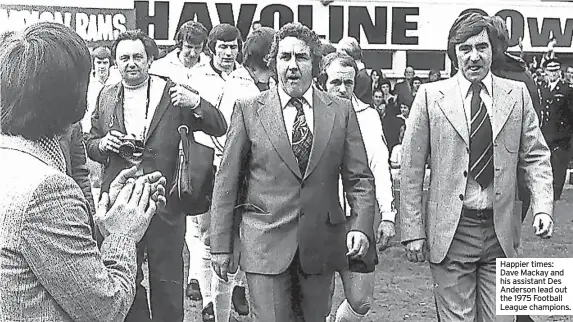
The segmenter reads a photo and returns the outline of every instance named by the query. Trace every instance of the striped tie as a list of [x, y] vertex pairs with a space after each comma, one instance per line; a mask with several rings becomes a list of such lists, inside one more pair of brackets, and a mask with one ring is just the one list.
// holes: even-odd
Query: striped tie
[[481, 82], [479, 83], [472, 83], [471, 88], [472, 92], [471, 105], [471, 122], [470, 145], [470, 174], [484, 190], [492, 181], [494, 176], [493, 155], [493, 144], [491, 123], [489, 117], [485, 104], [482, 102], [479, 94], [483, 86]]
[[289, 103], [296, 108], [297, 112], [293, 127], [292, 138], [292, 146], [293, 152], [298, 162], [301, 173], [304, 177], [309, 159], [312, 145], [313, 135], [306, 121], [302, 103], [300, 99], [292, 98]]

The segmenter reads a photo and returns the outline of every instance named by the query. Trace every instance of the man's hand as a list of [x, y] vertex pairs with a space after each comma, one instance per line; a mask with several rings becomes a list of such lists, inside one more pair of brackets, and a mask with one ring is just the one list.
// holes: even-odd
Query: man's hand
[[348, 252], [346, 255], [352, 258], [359, 258], [363, 257], [366, 253], [369, 247], [369, 241], [367, 237], [363, 232], [357, 231], [350, 231], [347, 235], [347, 244]]
[[419, 240], [415, 240], [407, 242], [405, 246], [406, 248], [406, 255], [409, 261], [414, 262], [424, 262], [425, 260], [424, 247], [425, 240], [423, 239], [417, 239]]
[[232, 254], [211, 254], [211, 262], [213, 269], [218, 277], [223, 280], [223, 281], [228, 282], [228, 278], [229, 268], [231, 261]]
[[546, 239], [551, 237], [553, 232], [553, 219], [548, 214], [544, 213], [539, 213], [534, 216], [533, 223], [533, 227], [536, 235], [542, 238]]
[[111, 130], [99, 141], [99, 145], [98, 146], [100, 151], [103, 152], [110, 152], [119, 153], [119, 148], [122, 142], [119, 140], [125, 136], [120, 132], [115, 130]]
[[[142, 183], [146, 182], [150, 184], [151, 199], [156, 202], [158, 207], [162, 207], [166, 205], [165, 189], [166, 180], [159, 171], [158, 171], [144, 175], [138, 178]], [[123, 169], [113, 181], [110, 186], [109, 192], [110, 204], [114, 204], [119, 193], [123, 188], [129, 179], [134, 179], [137, 171], [137, 167], [132, 167], [127, 169]]]
[[137, 243], [142, 239], [147, 229], [152, 218], [156, 212], [156, 205], [154, 201], [150, 199], [150, 183], [145, 183], [141, 180], [137, 181], [133, 179], [129, 179], [118, 195], [115, 203], [107, 210], [110, 201], [107, 192], [103, 194], [97, 211], [94, 217], [94, 221], [98, 226], [104, 238], [113, 233], [132, 237]]
[[379, 249], [381, 251], [385, 250], [388, 247], [388, 243], [391, 238], [395, 236], [395, 225], [393, 222], [389, 221], [381, 221], [378, 227], [377, 232], [377, 242], [380, 244]]
[[178, 107], [184, 107], [193, 108], [197, 107], [200, 103], [200, 96], [197, 94], [178, 84], [170, 88], [171, 100], [173, 106]]

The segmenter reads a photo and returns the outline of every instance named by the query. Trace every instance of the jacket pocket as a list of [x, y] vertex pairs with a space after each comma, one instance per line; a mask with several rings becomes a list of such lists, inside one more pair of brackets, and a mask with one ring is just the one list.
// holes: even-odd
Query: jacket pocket
[[236, 206], [235, 205], [235, 210], [240, 210], [243, 212], [251, 212], [263, 214], [267, 214], [269, 213], [257, 205], [251, 204], [240, 204]]
[[511, 153], [517, 153], [519, 149], [520, 142], [519, 138], [511, 139], [506, 138], [505, 140], [504, 138], [504, 145], [507, 151]]

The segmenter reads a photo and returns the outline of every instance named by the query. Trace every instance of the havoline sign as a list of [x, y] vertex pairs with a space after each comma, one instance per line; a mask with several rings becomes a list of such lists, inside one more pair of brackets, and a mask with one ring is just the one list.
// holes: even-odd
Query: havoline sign
[[[259, 19], [263, 25], [277, 28], [292, 21], [298, 21], [312, 28], [329, 40], [335, 43], [345, 36], [358, 37], [364, 49], [404, 50], [408, 49], [423, 50], [445, 50], [448, 31], [454, 20], [463, 12], [477, 6], [454, 1], [336, 1], [325, 7], [318, 1], [227, 0], [189, 1], [180, 0], [162, 1], [136, 1], [136, 27], [148, 32], [161, 44], [170, 44], [179, 26], [188, 20], [198, 20], [208, 28], [219, 23], [229, 23], [237, 26], [244, 35], [248, 34], [252, 22]], [[549, 38], [553, 35], [557, 40], [556, 52], [571, 50], [573, 31], [573, 3], [543, 3], [527, 4], [501, 3], [482, 5], [479, 9], [490, 15], [498, 15], [507, 19], [513, 47], [522, 36], [525, 51], [545, 51]]]

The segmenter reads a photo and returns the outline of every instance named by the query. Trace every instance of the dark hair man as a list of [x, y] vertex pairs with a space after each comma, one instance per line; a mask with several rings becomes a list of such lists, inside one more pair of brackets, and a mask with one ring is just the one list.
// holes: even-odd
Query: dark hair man
[[189, 78], [191, 70], [195, 67], [201, 64], [208, 63], [210, 58], [203, 53], [207, 40], [207, 29], [201, 23], [194, 21], [189, 21], [181, 25], [175, 36], [176, 45], [175, 49], [162, 58], [153, 63], [150, 70], [150, 74], [168, 77], [176, 83], [186, 83]]
[[[254, 96], [274, 86], [272, 77], [274, 72], [267, 66], [266, 60], [269, 53], [275, 32], [271, 27], [262, 27], [249, 34], [243, 46], [244, 65], [231, 73], [227, 79], [218, 107], [229, 123], [235, 103], [239, 99]], [[213, 297], [215, 321], [229, 321], [231, 298], [234, 309], [241, 315], [247, 315], [249, 311], [246, 301], [245, 288], [243, 284], [244, 272], [238, 270], [238, 262], [234, 261], [230, 267], [229, 280], [224, 281], [214, 274], [212, 281]], [[222, 156], [227, 136], [216, 138], [215, 150], [218, 166]], [[238, 255], [233, 258], [238, 260]]]
[[[256, 322], [289, 322], [301, 318], [306, 321], [323, 321], [329, 312], [329, 291], [334, 271], [348, 268], [348, 258], [357, 259], [365, 255], [372, 237], [375, 198], [373, 180], [354, 110], [348, 100], [342, 100], [315, 89], [312, 85], [320, 57], [320, 42], [316, 33], [300, 23], [288, 23], [275, 34], [267, 65], [277, 74], [278, 84], [271, 90], [236, 102], [219, 171], [216, 177], [211, 214], [211, 250], [213, 267], [219, 277], [226, 281], [235, 248], [233, 222], [240, 213], [240, 268], [246, 272], [249, 290], [252, 316]], [[356, 215], [350, 219], [350, 233], [346, 228], [346, 217], [340, 206], [338, 184], [340, 175], [352, 210]], [[241, 186], [249, 187], [241, 199], [237, 197]]]
[[[492, 46], [491, 22], [488, 18], [475, 13], [460, 16], [451, 27], [448, 38], [448, 55], [459, 71], [455, 76], [447, 80], [422, 85], [412, 107], [403, 141], [401, 177], [401, 233], [409, 261], [425, 261], [424, 244], [427, 243], [439, 318], [443, 321], [471, 321], [486, 322], [499, 320], [495, 314], [496, 258], [516, 257], [522, 219], [516, 203], [516, 176], [518, 167], [525, 172], [526, 184], [531, 192], [533, 223], [536, 235], [546, 239], [551, 236], [553, 228], [553, 206], [550, 157], [550, 152], [542, 137], [532, 103], [525, 84], [492, 75], [490, 68], [497, 49]], [[431, 150], [432, 175], [426, 212], [422, 211], [422, 195], [425, 164]]]
[[[179, 148], [179, 138], [178, 127], [184, 123], [193, 132], [201, 131], [218, 137], [226, 132], [226, 124], [223, 117], [217, 109], [186, 87], [159, 76], [149, 75], [149, 68], [158, 52], [155, 41], [140, 30], [131, 30], [120, 34], [114, 43], [112, 51], [122, 77], [122, 82], [104, 87], [101, 92], [92, 119], [92, 126], [87, 142], [88, 156], [106, 166], [101, 191], [108, 191], [111, 179], [123, 169], [136, 166], [138, 175], [160, 170], [167, 179], [168, 188], [172, 185]], [[185, 230], [185, 216], [171, 203], [164, 209], [160, 209], [149, 227], [143, 240], [138, 246], [138, 262], [137, 293], [126, 321], [150, 321], [146, 289], [142, 287], [143, 274], [141, 269], [144, 251], [147, 250], [149, 269], [149, 283], [151, 290], [151, 305], [153, 309], [153, 321], [183, 321], [183, 265], [182, 254]]]
[[[202, 63], [192, 70], [189, 76], [188, 84], [200, 94], [203, 98], [214, 106], [218, 104], [222, 92], [230, 73], [240, 67], [237, 58], [242, 48], [242, 40], [240, 32], [236, 27], [229, 24], [220, 24], [213, 27], [208, 36], [206, 45], [212, 57], [209, 61]], [[203, 300], [202, 318], [207, 322], [214, 320], [214, 308], [211, 283], [213, 279], [209, 247], [209, 223], [210, 217], [208, 213], [188, 218], [187, 223], [189, 227], [187, 241], [197, 245], [191, 249], [190, 254], [200, 287]], [[196, 133], [195, 138], [198, 143], [215, 149], [216, 138], [204, 133]], [[214, 158], [214, 167], [218, 166], [219, 158]]]

